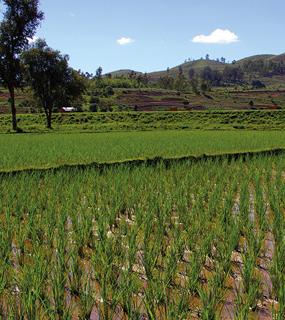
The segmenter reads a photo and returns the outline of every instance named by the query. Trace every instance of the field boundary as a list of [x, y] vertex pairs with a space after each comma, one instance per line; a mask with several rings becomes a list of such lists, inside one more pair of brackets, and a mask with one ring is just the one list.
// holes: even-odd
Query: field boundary
[[[138, 131], [167, 130], [171, 129], [190, 130], [268, 130], [272, 131], [285, 129], [285, 109], [271, 110], [218, 110], [196, 111], [164, 111], [138, 112], [132, 111], [126, 112], [122, 112], [66, 113], [55, 113], [52, 118], [53, 122], [53, 132], [105, 132]], [[38, 133], [51, 132], [45, 128], [45, 116], [42, 114], [23, 114], [18, 117], [19, 127], [26, 133]], [[10, 119], [10, 115], [0, 115], [0, 133], [12, 133]]]
[[55, 172], [65, 170], [71, 170], [75, 169], [84, 170], [94, 168], [100, 171], [113, 167], [128, 166], [134, 167], [143, 165], [148, 166], [155, 166], [160, 164], [168, 167], [176, 163], [189, 161], [190, 162], [197, 162], [210, 160], [217, 161], [235, 161], [240, 160], [245, 161], [251, 158], [259, 156], [276, 156], [280, 155], [285, 154], [285, 148], [276, 148], [272, 149], [267, 149], [263, 150], [239, 152], [214, 154], [189, 155], [177, 157], [161, 157], [147, 158], [129, 159], [120, 161], [104, 162], [95, 162], [72, 164], [67, 164], [55, 166], [46, 167], [42, 167], [26, 168], [18, 170], [0, 170], [0, 178], [7, 175], [30, 174], [37, 172], [43, 173], [48, 172]]

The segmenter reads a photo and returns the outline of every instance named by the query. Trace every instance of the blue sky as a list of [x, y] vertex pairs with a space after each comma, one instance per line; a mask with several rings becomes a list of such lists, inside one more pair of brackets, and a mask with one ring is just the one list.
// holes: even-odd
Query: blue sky
[[285, 10], [285, 0], [279, 0], [189, 0], [43, 0], [40, 5], [45, 13], [45, 19], [37, 32], [37, 36], [44, 37], [50, 46], [70, 55], [70, 62], [73, 67], [85, 71], [94, 72], [100, 64], [105, 72], [127, 68], [145, 72], [165, 69], [181, 63], [187, 58], [199, 58], [208, 54], [213, 58], [224, 56], [229, 60], [238, 59], [246, 56], [263, 53], [274, 53], [279, 54], [285, 52], [284, 38], [285, 26], [284, 14]]

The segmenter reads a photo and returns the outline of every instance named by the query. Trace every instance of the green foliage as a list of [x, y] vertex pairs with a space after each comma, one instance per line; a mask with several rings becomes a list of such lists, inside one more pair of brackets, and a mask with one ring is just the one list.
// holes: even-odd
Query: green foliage
[[29, 1], [23, 0], [16, 0], [12, 1], [6, 0], [2, 0], [6, 8], [3, 19], [0, 25], [0, 75], [1, 83], [9, 89], [11, 107], [12, 117], [12, 126], [14, 130], [18, 130], [16, 115], [15, 96], [15, 89], [21, 85], [22, 81], [22, 68], [20, 58], [21, 53], [28, 47], [28, 41], [35, 35], [36, 29], [43, 17], [43, 13], [39, 9], [39, 0], [33, 0]]
[[85, 89], [85, 83], [82, 77], [75, 71], [68, 66], [68, 56], [62, 54], [58, 51], [56, 51], [47, 46], [46, 41], [39, 39], [32, 48], [22, 54], [22, 59], [26, 69], [27, 80], [46, 115], [47, 124], [47, 128], [51, 129], [52, 112], [59, 109], [64, 106], [69, 106], [81, 99]]

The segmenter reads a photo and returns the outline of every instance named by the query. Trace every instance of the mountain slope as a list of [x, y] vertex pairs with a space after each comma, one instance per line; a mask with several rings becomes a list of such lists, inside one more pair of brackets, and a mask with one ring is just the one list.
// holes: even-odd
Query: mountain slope
[[167, 72], [167, 70], [148, 73], [150, 80], [155, 81], [159, 79], [160, 77], [164, 76], [168, 73], [171, 76], [175, 77], [179, 73], [179, 69], [181, 66], [184, 75], [188, 78], [188, 73], [190, 69], [194, 69], [196, 73], [198, 73], [208, 66], [212, 68], [213, 70], [217, 70], [222, 71], [226, 65], [222, 63], [214, 60], [208, 60], [198, 59], [200, 60], [190, 61], [174, 67], [172, 68]]
[[106, 74], [110, 74], [114, 77], [117, 77], [126, 76], [133, 72], [137, 73], [135, 74], [140, 74], [141, 72], [136, 71], [129, 69], [119, 69], [121, 70], [117, 70]]
[[[178, 75], [180, 67], [182, 68], [183, 74], [188, 78], [189, 69], [193, 69], [196, 73], [200, 73], [205, 67], [210, 67], [212, 70], [223, 71], [226, 66], [233, 66], [233, 63], [223, 63], [219, 61], [214, 60], [198, 59], [200, 60], [188, 61], [167, 70], [156, 71], [148, 73], [148, 78], [149, 76], [150, 81], [158, 81], [162, 77], [167, 75], [174, 77]], [[255, 62], [260, 60], [277, 62], [282, 61], [285, 63], [285, 53], [280, 55], [266, 54], [256, 55], [244, 58], [236, 61], [235, 66], [240, 66], [244, 63], [250, 61]], [[129, 69], [124, 69], [122, 70], [118, 70], [110, 73], [113, 77], [120, 76], [126, 76], [132, 72], [136, 72], [137, 74], [142, 73], [137, 71], [133, 71]]]

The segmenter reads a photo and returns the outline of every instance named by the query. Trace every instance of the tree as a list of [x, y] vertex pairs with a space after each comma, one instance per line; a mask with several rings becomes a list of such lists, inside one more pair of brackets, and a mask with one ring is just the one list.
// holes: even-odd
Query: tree
[[224, 70], [223, 71], [223, 81], [227, 83], [240, 84], [242, 84], [244, 79], [244, 74], [241, 68], [240, 67], [226, 66]]
[[147, 73], [144, 73], [142, 80], [142, 82], [144, 86], [148, 86], [149, 80]]
[[185, 90], [187, 86], [187, 82], [185, 77], [183, 73], [183, 70], [181, 66], [179, 66], [178, 75], [175, 80], [175, 81], [174, 85], [176, 90], [180, 91], [184, 91]]
[[190, 68], [188, 74], [188, 76], [189, 80], [195, 79], [194, 78], [196, 73], [194, 69], [192, 68]]
[[207, 61], [211, 59], [210, 58], [209, 54], [206, 54], [206, 57], [205, 57]]
[[3, 0], [3, 2], [6, 7], [0, 26], [0, 77], [3, 84], [9, 90], [11, 109], [13, 130], [18, 131], [15, 101], [15, 89], [21, 85], [22, 73], [20, 58], [21, 53], [27, 48], [28, 48], [29, 40], [33, 38], [37, 28], [44, 15], [39, 9], [39, 0]]
[[202, 81], [201, 86], [200, 84], [200, 88], [203, 94], [205, 95], [206, 91], [209, 91], [210, 90], [210, 86], [209, 82], [205, 81]]
[[198, 95], [200, 94], [198, 86], [199, 84], [198, 80], [195, 78], [193, 78], [190, 82], [191, 87], [193, 92], [197, 95]]
[[61, 105], [70, 106], [72, 102], [81, 97], [81, 96], [85, 90], [85, 82], [82, 76], [77, 72], [68, 66], [68, 55], [63, 55], [58, 51], [56, 51], [47, 46], [46, 42], [40, 39], [27, 51], [22, 54], [22, 60], [25, 67], [27, 80], [45, 113], [47, 128], [51, 129], [51, 122], [52, 112], [59, 109]]
[[257, 89], [264, 88], [266, 87], [264, 83], [259, 80], [252, 80], [251, 84], [253, 89]]
[[158, 86], [164, 89], [170, 89], [170, 90], [174, 88], [174, 78], [170, 76], [167, 74], [166, 76], [160, 77], [159, 81], [158, 82]]
[[95, 78], [95, 79], [100, 80], [102, 79], [102, 76], [103, 70], [101, 66], [100, 65], [96, 71]]
[[129, 79], [135, 79], [136, 77], [136, 72], [132, 70], [131, 70], [129, 74], [128, 75]]
[[207, 66], [202, 70], [201, 75], [202, 80], [208, 81], [211, 82], [213, 78], [213, 72], [211, 68], [212, 67]]

